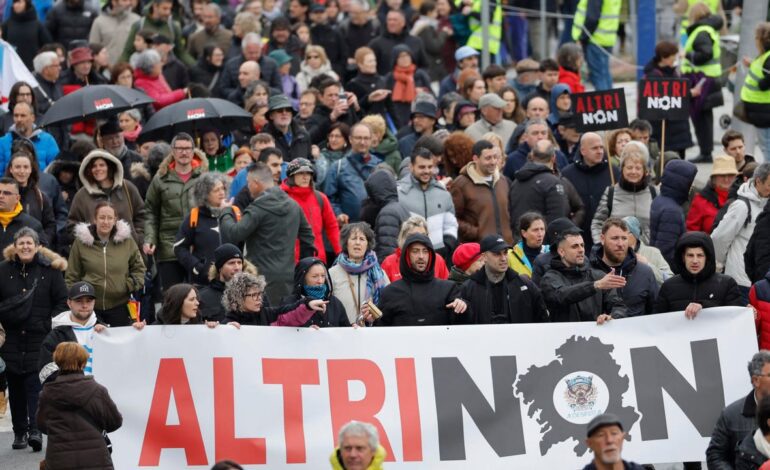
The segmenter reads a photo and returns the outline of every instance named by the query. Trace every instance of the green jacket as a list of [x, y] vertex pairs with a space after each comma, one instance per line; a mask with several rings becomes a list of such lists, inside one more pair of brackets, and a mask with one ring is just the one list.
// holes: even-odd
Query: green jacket
[[193, 159], [193, 174], [186, 183], [181, 180], [173, 169], [173, 155], [168, 155], [162, 162], [149, 187], [146, 195], [145, 206], [146, 216], [144, 242], [156, 246], [155, 260], [159, 262], [176, 260], [173, 250], [173, 245], [177, 231], [185, 216], [190, 213], [192, 207], [191, 198], [194, 186], [199, 176], [208, 170], [208, 162], [205, 156], [197, 150]]
[[75, 240], [70, 251], [68, 266], [65, 275], [65, 281], [68, 287], [79, 281], [86, 281], [93, 285], [96, 292], [96, 310], [105, 310], [127, 304], [131, 293], [142, 288], [146, 269], [138, 247], [131, 235], [131, 228], [126, 221], [119, 220], [109, 241], [104, 245], [96, 241], [95, 230], [90, 224], [79, 223], [74, 230]]
[[178, 22], [171, 19], [167, 21], [157, 21], [151, 18], [149, 10], [147, 10], [146, 15], [132, 25], [129, 31], [120, 61], [128, 63], [131, 56], [135, 51], [134, 44], [134, 39], [137, 33], [141, 30], [149, 31], [166, 36], [174, 43], [174, 47], [173, 52], [176, 57], [189, 67], [195, 66], [196, 60], [189, 53], [184, 45], [182, 34], [182, 30]]
[[373, 151], [382, 157], [383, 161], [392, 167], [397, 174], [398, 174], [402, 159], [402, 157], [398, 147], [398, 140], [390, 131], [386, 129], [386, 132], [382, 140]]

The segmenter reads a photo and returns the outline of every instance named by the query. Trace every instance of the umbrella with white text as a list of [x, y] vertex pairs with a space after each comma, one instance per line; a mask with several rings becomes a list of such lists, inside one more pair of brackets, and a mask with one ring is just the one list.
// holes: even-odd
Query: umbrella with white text
[[153, 115], [145, 125], [139, 137], [140, 141], [145, 141], [162, 139], [168, 141], [176, 134], [180, 132], [186, 132], [193, 135], [199, 130], [209, 128], [215, 128], [223, 134], [235, 130], [250, 126], [252, 122], [252, 115], [240, 107], [226, 100], [215, 98], [195, 98], [182, 101], [164, 108]]

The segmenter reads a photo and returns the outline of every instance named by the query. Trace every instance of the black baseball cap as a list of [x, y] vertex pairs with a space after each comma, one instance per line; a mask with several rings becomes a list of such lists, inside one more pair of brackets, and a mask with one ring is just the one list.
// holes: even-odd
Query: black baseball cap
[[73, 284], [69, 290], [68, 294], [68, 298], [72, 300], [78, 299], [82, 297], [89, 297], [96, 298], [95, 288], [88, 282], [81, 281]]
[[491, 252], [500, 252], [506, 250], [511, 249], [511, 245], [505, 241], [501, 235], [494, 234], [488, 235], [483, 238], [480, 243], [480, 253]]

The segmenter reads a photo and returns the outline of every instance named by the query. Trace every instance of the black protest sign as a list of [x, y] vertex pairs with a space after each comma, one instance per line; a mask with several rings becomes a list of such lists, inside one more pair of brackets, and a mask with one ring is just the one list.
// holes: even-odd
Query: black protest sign
[[641, 80], [639, 84], [639, 98], [638, 102], [640, 118], [648, 120], [660, 120], [669, 119], [680, 120], [689, 118], [689, 83], [686, 79], [674, 78], [649, 79]]
[[628, 121], [625, 94], [622, 88], [610, 90], [572, 94], [572, 111], [575, 116], [576, 130], [580, 132], [607, 130], [628, 127]]

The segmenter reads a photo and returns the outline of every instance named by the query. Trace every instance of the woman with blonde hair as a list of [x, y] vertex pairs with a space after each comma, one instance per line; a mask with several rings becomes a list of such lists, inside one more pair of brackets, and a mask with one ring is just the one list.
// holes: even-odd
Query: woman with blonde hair
[[300, 93], [309, 88], [312, 80], [321, 75], [325, 75], [335, 80], [339, 79], [337, 73], [333, 71], [331, 64], [323, 47], [316, 45], [308, 45], [305, 50], [304, 60], [300, 63], [300, 72], [295, 76]]

